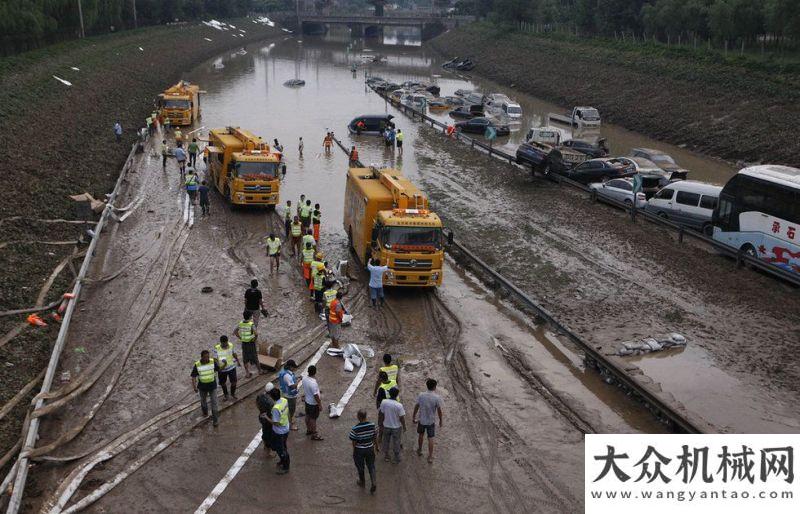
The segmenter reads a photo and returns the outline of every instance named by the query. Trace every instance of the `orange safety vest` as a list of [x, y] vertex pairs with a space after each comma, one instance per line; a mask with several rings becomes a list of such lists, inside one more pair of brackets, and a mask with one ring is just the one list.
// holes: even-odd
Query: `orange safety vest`
[[334, 299], [331, 303], [329, 309], [329, 319], [330, 323], [334, 324], [338, 324], [342, 323], [342, 318], [337, 310], [340, 305], [339, 299]]

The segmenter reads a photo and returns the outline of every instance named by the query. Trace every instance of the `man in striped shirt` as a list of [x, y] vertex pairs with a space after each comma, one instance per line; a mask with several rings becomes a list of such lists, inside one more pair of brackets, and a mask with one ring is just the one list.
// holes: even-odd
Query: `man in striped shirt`
[[367, 421], [367, 414], [366, 410], [360, 409], [357, 415], [359, 423], [352, 427], [349, 436], [353, 446], [353, 457], [355, 465], [357, 469], [359, 478], [357, 483], [361, 487], [365, 487], [365, 464], [369, 473], [371, 482], [370, 494], [374, 494], [376, 490], [375, 467], [375, 452], [377, 448], [376, 442], [377, 432], [375, 423]]

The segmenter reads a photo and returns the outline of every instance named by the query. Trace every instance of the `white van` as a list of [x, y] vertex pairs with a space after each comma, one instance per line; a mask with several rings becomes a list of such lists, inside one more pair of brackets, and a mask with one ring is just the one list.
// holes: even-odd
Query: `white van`
[[648, 200], [645, 210], [658, 216], [671, 221], [703, 232], [710, 235], [712, 228], [711, 221], [713, 212], [717, 204], [722, 187], [696, 181], [682, 180], [670, 184], [658, 191], [653, 197]]

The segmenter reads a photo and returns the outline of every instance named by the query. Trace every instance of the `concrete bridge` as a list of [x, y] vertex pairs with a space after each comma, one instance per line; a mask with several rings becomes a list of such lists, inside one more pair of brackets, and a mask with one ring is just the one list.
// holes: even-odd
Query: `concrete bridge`
[[298, 11], [297, 16], [298, 26], [304, 34], [317, 34], [327, 32], [327, 26], [336, 24], [349, 26], [353, 37], [374, 36], [379, 35], [382, 31], [383, 27], [390, 26], [415, 27], [419, 28], [423, 39], [429, 39], [448, 29], [474, 21], [474, 16], [452, 16], [435, 12], [425, 11], [391, 11], [379, 16], [372, 12], [351, 13], [337, 12], [320, 12]]

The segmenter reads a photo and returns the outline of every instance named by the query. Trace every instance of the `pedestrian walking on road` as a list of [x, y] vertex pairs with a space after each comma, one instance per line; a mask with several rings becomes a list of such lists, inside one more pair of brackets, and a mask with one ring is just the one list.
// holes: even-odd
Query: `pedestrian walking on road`
[[278, 377], [279, 386], [282, 397], [286, 399], [288, 403], [290, 425], [292, 430], [298, 430], [294, 423], [294, 415], [296, 411], [296, 402], [298, 394], [298, 382], [294, 372], [297, 368], [295, 361], [291, 359], [284, 364], [283, 369], [279, 372]]
[[272, 449], [276, 451], [280, 459], [278, 466], [277, 474], [285, 474], [289, 472], [290, 466], [290, 458], [288, 450], [288, 439], [290, 428], [290, 422], [288, 402], [286, 398], [282, 398], [279, 389], [272, 389], [269, 393], [274, 403], [269, 421], [272, 426]]
[[176, 142], [176, 143], [181, 144], [184, 142], [183, 139], [183, 134], [180, 128], [180, 126], [177, 126], [174, 132], [174, 138]]
[[385, 382], [380, 378], [380, 373], [385, 373], [390, 382], [395, 385], [399, 385], [399, 366], [396, 364], [392, 364], [392, 355], [386, 352], [383, 356], [383, 366], [379, 368], [379, 375], [374, 388], [374, 394], [378, 393], [378, 388]]
[[310, 200], [306, 200], [304, 204], [300, 206], [300, 220], [302, 224], [304, 232], [310, 228], [311, 222], [311, 216], [313, 209]]
[[427, 391], [418, 395], [416, 404], [413, 411], [412, 420], [417, 426], [418, 440], [417, 455], [421, 457], [424, 436], [427, 432], [428, 440], [428, 455], [427, 460], [429, 464], [433, 462], [435, 427], [436, 416], [438, 416], [440, 430], [443, 424], [442, 401], [441, 397], [435, 393], [437, 382], [435, 379], [429, 378], [426, 382]]
[[185, 174], [186, 170], [186, 164], [187, 156], [185, 151], [179, 142], [174, 151], [174, 154], [176, 158], [180, 172], [181, 178], [183, 178]]
[[382, 443], [382, 449], [384, 453], [384, 460], [389, 463], [390, 459], [389, 450], [391, 446], [395, 464], [401, 462], [401, 442], [403, 433], [406, 431], [405, 416], [405, 411], [403, 405], [398, 401], [399, 389], [394, 386], [389, 392], [390, 398], [382, 401], [379, 410], [380, 439]]
[[217, 377], [219, 370], [219, 366], [217, 362], [211, 358], [208, 349], [201, 352], [200, 360], [196, 361], [191, 372], [192, 386], [195, 393], [199, 392], [202, 412], [204, 417], [207, 417], [209, 412], [208, 405], [210, 399], [213, 426], [218, 426], [218, 407], [216, 395]]
[[281, 242], [280, 238], [277, 238], [274, 233], [271, 233], [266, 239], [266, 243], [269, 261], [270, 261], [270, 276], [273, 276], [273, 267], [276, 273], [279, 272], [280, 258]]
[[397, 129], [397, 132], [395, 138], [398, 151], [398, 155], [402, 155], [403, 153], [403, 145], [404, 135], [401, 129]]
[[257, 328], [262, 311], [266, 311], [263, 300], [263, 295], [258, 287], [259, 283], [256, 279], [252, 279], [250, 284], [250, 288], [247, 289], [244, 296], [245, 300], [245, 310], [249, 313], [255, 327]]
[[301, 248], [301, 240], [303, 233], [303, 229], [302, 225], [298, 216], [294, 216], [294, 219], [290, 226], [291, 237], [292, 239], [292, 243], [291, 247], [292, 251], [291, 256], [295, 256], [300, 254]]
[[315, 245], [319, 243], [320, 232], [321, 216], [320, 204], [315, 204], [314, 209], [312, 213], [313, 237], [315, 241]]
[[307, 376], [303, 377], [302, 384], [304, 397], [305, 417], [307, 430], [306, 434], [314, 441], [322, 441], [323, 439], [319, 434], [317, 428], [317, 420], [319, 416], [321, 407], [321, 399], [319, 386], [315, 377], [317, 370], [315, 365], [310, 365], [308, 368]]
[[342, 302], [343, 293], [341, 290], [337, 290], [335, 298], [331, 302], [328, 310], [327, 317], [328, 322], [327, 325], [332, 347], [335, 348], [340, 348], [340, 335], [343, 318], [346, 311]]
[[292, 216], [292, 207], [291, 200], [287, 200], [285, 208], [284, 216], [285, 238], [288, 241], [290, 237], [291, 230]]
[[273, 432], [270, 420], [275, 401], [270, 397], [270, 393], [274, 388], [273, 382], [268, 382], [265, 386], [265, 391], [256, 397], [256, 404], [259, 411], [259, 422], [262, 428], [262, 440], [267, 458], [272, 457], [272, 436]]
[[323, 141], [323, 145], [325, 154], [328, 155], [331, 153], [333, 142], [333, 137], [331, 132], [327, 132], [325, 137]]
[[209, 189], [205, 180], [204, 179], [198, 189], [199, 195], [199, 201], [202, 211], [202, 216], [210, 215]]
[[123, 131], [120, 123], [117, 121], [114, 126], [113, 129], [115, 136], [117, 142], [121, 142], [121, 139]]
[[214, 352], [219, 368], [218, 380], [223, 392], [223, 401], [229, 400], [229, 394], [227, 385], [227, 381], [230, 381], [230, 395], [234, 400], [238, 399], [236, 395], [237, 381], [236, 367], [241, 365], [241, 364], [232, 344], [229, 341], [227, 335], [221, 335], [220, 342], [215, 347]]
[[303, 157], [304, 144], [303, 139], [302, 137], [299, 137], [299, 141], [298, 146], [299, 157]]
[[353, 446], [353, 458], [358, 474], [358, 479], [357, 484], [361, 487], [365, 487], [365, 466], [368, 470], [371, 482], [370, 493], [374, 493], [376, 489], [375, 453], [377, 449], [377, 432], [375, 424], [367, 420], [367, 411], [362, 409], [357, 412], [358, 423], [352, 427], [349, 436]]
[[255, 366], [257, 374], [260, 374], [260, 368], [258, 360], [256, 344], [257, 338], [257, 333], [249, 310], [243, 311], [243, 319], [234, 330], [234, 334], [238, 337], [242, 345], [242, 355], [247, 378], [251, 378], [252, 374], [248, 365], [251, 364]]
[[306, 245], [310, 244], [316, 249], [316, 241], [313, 235], [313, 231], [309, 228], [310, 229], [305, 230], [304, 234], [301, 240], [301, 248], [305, 249]]
[[162, 164], [162, 169], [166, 170], [165, 169], [169, 151], [168, 147], [167, 142], [166, 140], [162, 140], [161, 148]]
[[380, 259], [373, 258], [369, 260], [368, 269], [370, 275], [369, 284], [370, 300], [371, 298], [372, 307], [378, 307], [378, 299], [380, 302], [380, 307], [384, 306], [385, 302], [383, 286], [383, 275], [389, 270], [389, 266], [380, 266]]
[[198, 187], [198, 180], [194, 168], [188, 168], [186, 176], [184, 181], [184, 185], [191, 204], [194, 205], [196, 204], [196, 199]]
[[197, 139], [193, 138], [191, 143], [188, 145], [189, 163], [190, 167], [196, 168], [196, 161], [197, 155], [199, 151], [199, 146], [197, 143]]
[[296, 212], [295, 214], [300, 218], [301, 206], [305, 204], [306, 199], [305, 194], [301, 194], [300, 197], [299, 201], [296, 207]]

